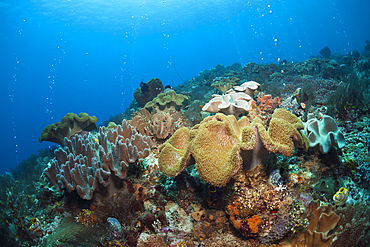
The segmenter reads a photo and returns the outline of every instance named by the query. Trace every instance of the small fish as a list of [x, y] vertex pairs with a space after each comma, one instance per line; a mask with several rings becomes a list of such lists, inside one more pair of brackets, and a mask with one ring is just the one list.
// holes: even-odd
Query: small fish
[[149, 91], [149, 87], [148, 84], [144, 83], [143, 80], [142, 80], [140, 84], [140, 86], [142, 93], [144, 93], [148, 91]]

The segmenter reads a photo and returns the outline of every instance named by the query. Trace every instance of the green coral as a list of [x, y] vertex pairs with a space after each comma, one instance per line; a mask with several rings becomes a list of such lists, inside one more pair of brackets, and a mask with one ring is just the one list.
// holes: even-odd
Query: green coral
[[151, 101], [147, 103], [144, 107], [146, 109], [150, 111], [152, 111], [155, 109], [160, 110], [162, 111], [166, 109], [171, 110], [180, 110], [177, 108], [180, 108], [182, 104], [186, 104], [188, 100], [188, 97], [184, 95], [180, 94], [175, 94], [177, 93], [173, 90], [169, 90], [168, 92], [159, 94]]
[[82, 130], [89, 131], [97, 129], [96, 123], [98, 120], [95, 116], [91, 117], [86, 113], [81, 113], [77, 116], [76, 114], [72, 113], [68, 113], [63, 117], [61, 122], [57, 122], [49, 125], [45, 127], [41, 134], [39, 138], [39, 142], [45, 141], [49, 141], [54, 142], [60, 145], [64, 145], [64, 137], [70, 138], [74, 134]]

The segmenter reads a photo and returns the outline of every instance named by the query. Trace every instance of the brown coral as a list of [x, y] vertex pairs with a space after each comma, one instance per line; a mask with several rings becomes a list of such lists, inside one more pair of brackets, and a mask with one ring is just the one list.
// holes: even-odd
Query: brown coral
[[331, 246], [333, 241], [334, 235], [330, 235], [329, 232], [334, 229], [339, 221], [340, 217], [333, 211], [333, 205], [329, 204], [325, 207], [320, 205], [320, 201], [314, 201], [310, 207], [310, 212], [308, 218], [309, 222], [310, 222], [308, 227], [306, 231], [305, 240], [305, 245], [309, 247], [322, 246]]
[[189, 126], [188, 121], [183, 115], [181, 111], [168, 110], [160, 111], [156, 110], [152, 112], [150, 112], [144, 108], [133, 113], [131, 120], [128, 122], [135, 127], [139, 133], [143, 135], [147, 135], [154, 136], [158, 142], [171, 136], [176, 130], [180, 128]]
[[318, 247], [316, 246], [328, 247], [332, 246], [335, 236], [335, 235], [331, 233], [336, 227], [341, 217], [337, 215], [332, 204], [328, 204], [327, 206], [320, 206], [320, 201], [316, 200], [311, 203], [307, 217], [309, 224], [305, 232], [302, 233], [295, 237], [296, 238], [287, 239], [283, 242], [277, 245], [273, 245], [273, 246], [310, 247]]

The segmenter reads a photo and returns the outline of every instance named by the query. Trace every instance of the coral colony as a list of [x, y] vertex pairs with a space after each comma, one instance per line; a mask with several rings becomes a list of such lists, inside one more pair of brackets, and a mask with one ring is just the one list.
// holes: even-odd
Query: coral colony
[[321, 57], [295, 63], [284, 60], [277, 64], [218, 65], [174, 88], [164, 87], [160, 79], [156, 78], [140, 84], [134, 94], [134, 100], [126, 112], [113, 116], [100, 127], [96, 126], [97, 118], [86, 113], [76, 114], [68, 113], [61, 121], [48, 126], [42, 131], [39, 141], [55, 142], [59, 147], [44, 150], [24, 161], [13, 172], [1, 176], [1, 246], [177, 246], [293, 246], [319, 247], [324, 246], [370, 246], [369, 202], [370, 168], [370, 57], [368, 53], [351, 52], [345, 55], [332, 54], [327, 46], [320, 51]]

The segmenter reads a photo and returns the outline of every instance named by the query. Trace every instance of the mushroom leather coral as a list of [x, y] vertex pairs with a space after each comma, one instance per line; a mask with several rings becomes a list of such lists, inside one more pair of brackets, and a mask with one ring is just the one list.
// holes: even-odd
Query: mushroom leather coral
[[305, 239], [305, 245], [308, 247], [322, 246], [323, 247], [327, 246], [331, 246], [334, 236], [328, 233], [335, 228], [340, 218], [333, 210], [333, 205], [331, 204], [325, 207], [321, 206], [319, 201], [314, 201], [310, 207], [310, 213], [308, 217], [309, 223], [308, 229], [306, 230]]
[[189, 159], [190, 153], [190, 146], [188, 145], [190, 140], [190, 132], [188, 128], [182, 127], [175, 132], [164, 144], [160, 146], [159, 150], [161, 153], [158, 160], [159, 166], [160, 171], [167, 175], [172, 177], [176, 176], [183, 171], [186, 167]]
[[[269, 158], [269, 153], [278, 153], [288, 156], [293, 154], [295, 144], [306, 149], [308, 143], [305, 138], [297, 129], [304, 128], [299, 119], [289, 112], [283, 109], [277, 109], [273, 115], [268, 130], [266, 130], [261, 120], [257, 117], [251, 124], [246, 117], [242, 117], [238, 122], [233, 115], [227, 116], [219, 113], [214, 116], [210, 116], [206, 118], [199, 124], [193, 127], [185, 139], [183, 134], [177, 135], [177, 132], [160, 148], [159, 165], [166, 176], [175, 176], [185, 169], [184, 165], [193, 157], [195, 161], [197, 170], [201, 179], [206, 182], [218, 187], [224, 187], [228, 181], [242, 170], [250, 170], [259, 164], [265, 164]], [[177, 138], [182, 138], [186, 141], [181, 141], [181, 148], [174, 147]], [[183, 145], [187, 142], [187, 146]]]
[[237, 117], [241, 114], [250, 111], [250, 105], [252, 98], [247, 94], [243, 92], [236, 92], [231, 89], [225, 93], [227, 94], [219, 95], [212, 95], [213, 98], [207, 103], [203, 106], [202, 110], [213, 113], [222, 112]]
[[62, 146], [64, 145], [64, 137], [70, 138], [74, 134], [83, 130], [88, 131], [92, 130], [97, 129], [96, 123], [98, 120], [95, 116], [91, 117], [86, 113], [80, 113], [78, 117], [75, 113], [68, 113], [63, 117], [61, 122], [57, 122], [53, 124], [46, 126], [42, 132], [39, 138], [39, 142], [46, 141], [54, 142]]
[[316, 119], [313, 114], [308, 114], [308, 120], [305, 124], [304, 131], [309, 140], [310, 148], [319, 148], [321, 153], [325, 154], [328, 153], [333, 145], [339, 148], [343, 148], [345, 145], [345, 140], [343, 135], [333, 118], [327, 115], [323, 115], [321, 120]]

